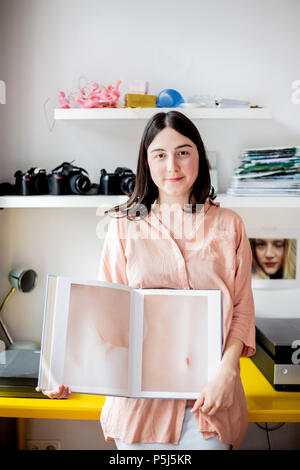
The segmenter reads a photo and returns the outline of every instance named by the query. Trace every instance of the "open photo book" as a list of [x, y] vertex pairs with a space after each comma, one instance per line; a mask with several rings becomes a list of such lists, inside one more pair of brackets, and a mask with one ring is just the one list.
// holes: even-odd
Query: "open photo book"
[[72, 392], [79, 393], [146, 398], [163, 398], [196, 399], [203, 388], [216, 372], [222, 356], [222, 291], [215, 290], [135, 289], [121, 284], [96, 281], [82, 281], [70, 278], [52, 275], [48, 275], [47, 282], [38, 386], [42, 390], [53, 390], [60, 384], [68, 385]]

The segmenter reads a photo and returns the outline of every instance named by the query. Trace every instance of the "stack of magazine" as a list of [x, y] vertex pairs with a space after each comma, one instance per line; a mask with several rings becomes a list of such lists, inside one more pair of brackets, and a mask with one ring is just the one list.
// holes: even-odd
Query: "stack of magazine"
[[226, 193], [235, 196], [300, 196], [300, 147], [293, 146], [291, 147], [283, 147], [251, 148], [245, 149], [241, 152], [239, 165], [235, 168], [231, 184]]

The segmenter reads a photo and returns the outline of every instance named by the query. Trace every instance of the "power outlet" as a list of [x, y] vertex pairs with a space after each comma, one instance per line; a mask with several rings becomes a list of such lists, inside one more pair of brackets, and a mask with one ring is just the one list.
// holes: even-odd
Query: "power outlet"
[[40, 441], [41, 445], [41, 450], [61, 450], [61, 441], [55, 440], [42, 440]]
[[60, 450], [62, 449], [61, 445], [61, 441], [55, 440], [27, 440], [27, 450]]
[[32, 440], [27, 440], [26, 442], [26, 446], [27, 450], [41, 450], [40, 443], [40, 441]]

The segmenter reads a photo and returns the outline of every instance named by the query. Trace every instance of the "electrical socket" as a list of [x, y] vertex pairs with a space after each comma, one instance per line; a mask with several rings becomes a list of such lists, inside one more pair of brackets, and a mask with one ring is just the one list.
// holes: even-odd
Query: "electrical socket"
[[27, 450], [61, 450], [61, 441], [57, 440], [27, 440]]
[[26, 446], [27, 450], [41, 450], [40, 443], [40, 441], [32, 440], [26, 440]]
[[57, 440], [42, 440], [40, 441], [41, 445], [41, 450], [61, 450], [61, 441]]

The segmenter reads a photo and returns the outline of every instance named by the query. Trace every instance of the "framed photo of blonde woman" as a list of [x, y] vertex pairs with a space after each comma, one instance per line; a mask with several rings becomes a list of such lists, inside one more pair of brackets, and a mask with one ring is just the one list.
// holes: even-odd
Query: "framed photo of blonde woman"
[[252, 252], [252, 288], [295, 288], [300, 286], [300, 258], [299, 254], [300, 240], [300, 232], [295, 230], [270, 229], [258, 229], [247, 230], [249, 240]]

